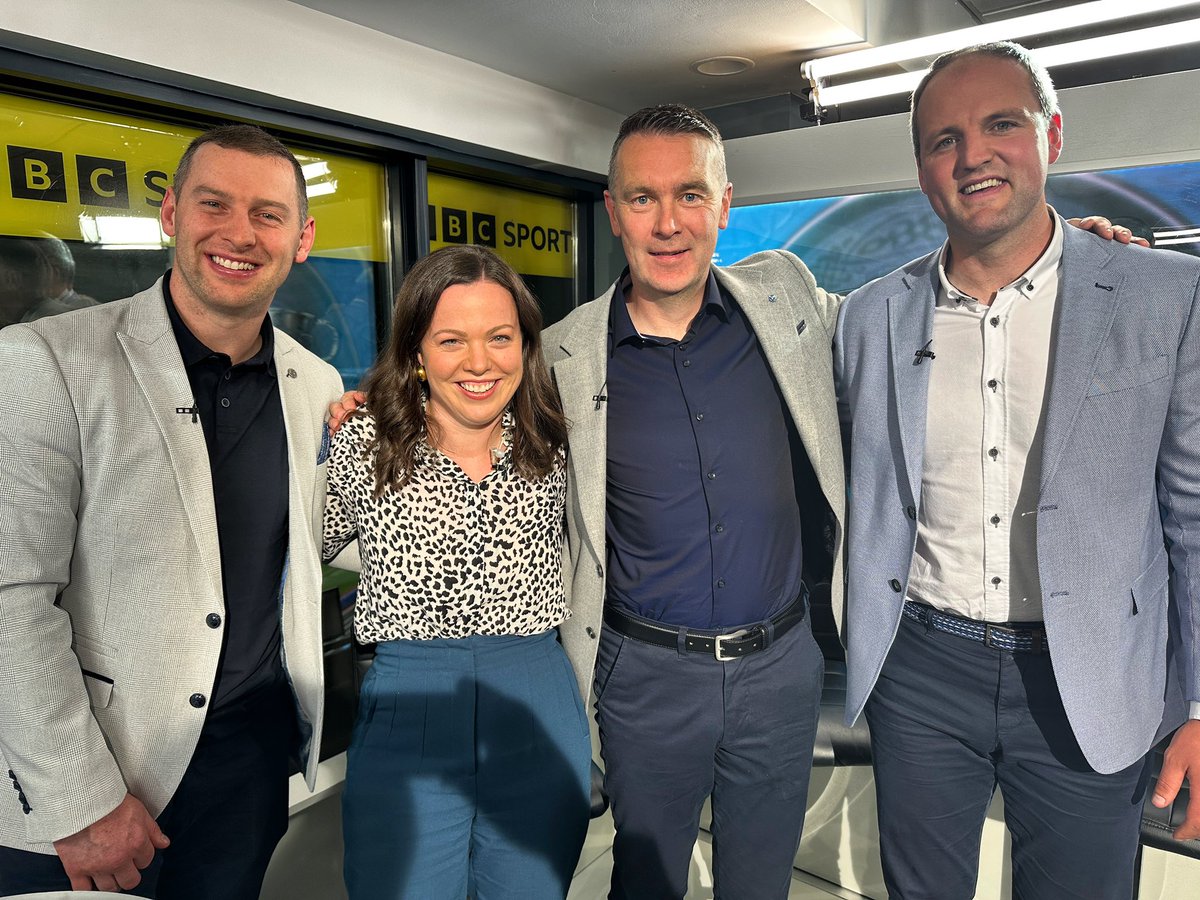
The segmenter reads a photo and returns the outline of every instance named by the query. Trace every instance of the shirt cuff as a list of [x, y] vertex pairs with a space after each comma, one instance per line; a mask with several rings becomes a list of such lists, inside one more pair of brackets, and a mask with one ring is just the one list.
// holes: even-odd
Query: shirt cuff
[[1189, 704], [1189, 719], [1200, 719], [1200, 701], [1191, 701]]

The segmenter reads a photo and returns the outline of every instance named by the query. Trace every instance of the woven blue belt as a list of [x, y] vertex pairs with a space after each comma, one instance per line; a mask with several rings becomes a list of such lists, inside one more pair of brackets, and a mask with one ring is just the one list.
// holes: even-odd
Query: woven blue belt
[[936, 630], [984, 644], [991, 648], [1010, 651], [1044, 652], [1047, 648], [1044, 625], [1040, 622], [997, 624], [982, 622], [939, 611], [927, 605], [906, 600], [903, 609], [904, 617]]

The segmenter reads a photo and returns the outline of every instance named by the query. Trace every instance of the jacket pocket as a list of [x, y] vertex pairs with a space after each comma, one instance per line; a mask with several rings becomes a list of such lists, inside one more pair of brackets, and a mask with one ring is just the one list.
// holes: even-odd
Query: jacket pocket
[[1131, 586], [1131, 593], [1135, 606], [1145, 606], [1154, 602], [1161, 595], [1161, 602], [1165, 603], [1169, 573], [1168, 556], [1165, 546], [1158, 551], [1148, 567], [1135, 578]]
[[1170, 370], [1170, 357], [1163, 355], [1152, 359], [1094, 374], [1088, 392], [1089, 397], [1113, 393], [1153, 382], [1166, 377]]
[[94, 647], [92, 642], [77, 634], [73, 636], [73, 649], [80, 666], [91, 707], [95, 709], [107, 708], [111, 703], [114, 681], [110, 674], [112, 670], [112, 662], [110, 657]]

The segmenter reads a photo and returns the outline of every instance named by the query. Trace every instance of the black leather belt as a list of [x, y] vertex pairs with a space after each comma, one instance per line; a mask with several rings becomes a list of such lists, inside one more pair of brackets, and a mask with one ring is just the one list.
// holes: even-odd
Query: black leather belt
[[766, 623], [757, 623], [725, 633], [710, 630], [673, 627], [650, 621], [606, 605], [604, 613], [604, 623], [617, 632], [634, 640], [671, 649], [682, 648], [686, 651], [710, 655], [721, 661], [735, 660], [767, 648], [773, 640], [781, 637], [795, 625], [804, 619], [807, 611], [807, 590], [802, 590], [801, 594], [784, 609], [770, 618], [771, 627], [769, 636]]
[[939, 631], [982, 643], [992, 648], [1010, 651], [1043, 652], [1047, 647], [1044, 625], [1040, 622], [995, 624], [969, 619], [937, 610], [927, 605], [907, 600], [903, 608], [903, 616]]

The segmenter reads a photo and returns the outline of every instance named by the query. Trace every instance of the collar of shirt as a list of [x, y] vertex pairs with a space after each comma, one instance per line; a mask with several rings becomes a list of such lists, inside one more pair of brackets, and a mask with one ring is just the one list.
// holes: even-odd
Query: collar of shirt
[[[1011, 283], [1002, 288], [1001, 292], [1016, 290], [1022, 295], [1033, 299], [1044, 294], [1047, 287], [1056, 283], [1057, 273], [1061, 264], [1063, 247], [1062, 227], [1058, 216], [1051, 207], [1047, 207], [1053, 226], [1052, 238], [1045, 250], [1029, 268]], [[938, 266], [939, 287], [937, 299], [937, 306], [962, 306], [977, 312], [985, 310], [986, 306], [971, 296], [957, 289], [949, 280], [945, 267], [949, 251], [949, 240], [943, 244], [939, 257]]]
[[[172, 271], [168, 269], [162, 280], [162, 288], [169, 319], [185, 368], [190, 369], [206, 360], [214, 357], [228, 365], [232, 362], [229, 356], [210, 349], [192, 333], [180, 315], [174, 303], [169, 286]], [[248, 369], [263, 368], [273, 376], [275, 372], [272, 324], [269, 313], [264, 318], [260, 328], [261, 346], [256, 354], [239, 365]]]
[[[610, 337], [610, 349], [628, 343], [640, 345], [647, 344], [668, 345], [677, 342], [671, 339], [641, 334], [633, 324], [627, 307], [628, 289], [632, 285], [628, 267], [618, 279], [610, 309], [609, 329]], [[730, 312], [719, 286], [714, 273], [710, 267], [706, 284], [704, 297], [700, 310], [689, 326], [689, 331], [693, 330], [706, 312], [714, 312], [724, 323], [729, 321]]]

